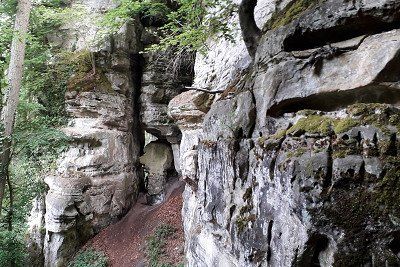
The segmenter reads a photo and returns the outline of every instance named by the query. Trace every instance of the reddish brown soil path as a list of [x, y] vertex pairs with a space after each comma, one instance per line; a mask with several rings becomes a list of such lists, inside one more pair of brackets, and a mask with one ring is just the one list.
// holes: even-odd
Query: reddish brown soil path
[[149, 236], [153, 235], [156, 228], [163, 224], [168, 224], [177, 229], [173, 237], [168, 239], [166, 246], [166, 256], [162, 258], [168, 263], [177, 264], [183, 262], [183, 250], [184, 238], [181, 213], [182, 205], [182, 194], [184, 186], [182, 182], [176, 182], [169, 187], [167, 195], [167, 201], [157, 206], [149, 206], [144, 204], [145, 200], [144, 195], [139, 198], [138, 202], [122, 220], [115, 224], [110, 226], [102, 231], [84, 246], [87, 247], [92, 247], [96, 250], [102, 251], [108, 256], [111, 267], [135, 267], [146, 266], [146, 243]]

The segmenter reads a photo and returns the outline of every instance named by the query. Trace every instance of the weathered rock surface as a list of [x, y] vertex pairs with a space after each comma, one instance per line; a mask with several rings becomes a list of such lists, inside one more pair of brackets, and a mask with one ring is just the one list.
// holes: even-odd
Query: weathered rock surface
[[179, 162], [182, 177], [188, 184], [192, 184], [196, 188], [197, 186], [197, 179], [196, 174], [197, 170], [197, 146], [199, 141], [199, 137], [202, 133], [202, 123], [207, 113], [210, 109], [212, 104], [215, 99], [215, 95], [209, 93], [191, 90], [183, 93], [177, 96], [170, 101], [168, 108], [168, 113], [170, 117], [174, 119], [182, 134], [182, 138], [180, 143]]
[[[142, 170], [138, 161], [142, 139], [140, 131], [135, 125], [139, 125], [139, 114], [134, 112], [137, 108], [134, 96], [139, 94], [135, 86], [135, 57], [142, 48], [139, 34], [141, 25], [131, 20], [123, 26], [117, 34], [107, 40], [103, 47], [87, 51], [76, 52], [78, 60], [90, 52], [95, 61], [95, 69], [89, 68], [80, 70], [70, 79], [66, 96], [66, 108], [71, 117], [67, 127], [63, 131], [73, 140], [69, 148], [58, 161], [56, 170], [44, 179], [49, 188], [46, 198], [45, 231], [44, 250], [45, 266], [66, 266], [70, 258], [86, 241], [103, 228], [122, 217], [136, 201]], [[102, 3], [84, 3], [86, 8], [98, 15], [104, 11], [98, 6]], [[74, 42], [79, 49], [79, 36]], [[103, 5], [110, 9], [110, 2]]]
[[[265, 118], [269, 115], [274, 116], [289, 112], [307, 108], [326, 110], [332, 110], [357, 102], [374, 102], [397, 103], [400, 98], [397, 78], [399, 74], [398, 68], [392, 65], [397, 61], [400, 47], [399, 38], [400, 31], [395, 29], [400, 23], [400, 7], [396, 1], [336, 1], [327, 1], [310, 10], [287, 26], [268, 31], [262, 38], [252, 72], [253, 78], [249, 80], [248, 86], [253, 89], [257, 103], [257, 113], [262, 114], [257, 120], [257, 131], [262, 132], [268, 123]], [[366, 27], [360, 27], [361, 22]]]
[[[151, 164], [147, 161], [149, 173], [147, 190], [152, 203], [163, 199], [167, 170], [180, 171], [179, 159], [180, 155], [179, 144], [181, 137], [180, 130], [167, 115], [168, 102], [193, 82], [193, 54], [177, 54], [173, 51], [162, 53], [140, 53], [148, 46], [158, 41], [157, 28], [145, 19], [133, 18], [122, 26], [120, 30], [111, 36], [106, 35], [98, 22], [102, 19], [106, 11], [116, 6], [115, 1], [85, 1], [68, 1], [74, 10], [74, 18], [61, 27], [59, 35], [48, 37], [52, 45], [71, 51], [71, 60], [77, 60], [81, 66], [70, 79], [66, 96], [66, 109], [71, 117], [67, 127], [62, 130], [73, 140], [68, 150], [58, 160], [56, 170], [44, 179], [50, 188], [46, 196], [45, 225], [36, 224], [31, 233], [32, 250], [44, 253], [44, 266], [66, 266], [72, 256], [91, 237], [105, 227], [121, 218], [135, 202], [139, 188], [144, 185], [143, 168], [138, 159], [143, 152], [145, 130], [164, 142], [169, 142], [163, 150], [146, 151], [153, 159], [164, 160], [163, 169], [155, 169], [158, 165]], [[39, 237], [38, 228], [46, 235]], [[175, 162], [175, 169], [170, 165]]]
[[[317, 263], [321, 266], [354, 266], [369, 264], [396, 266], [399, 262], [396, 248], [398, 227], [397, 222], [398, 210], [396, 185], [399, 178], [399, 157], [398, 118], [400, 111], [389, 106], [364, 105], [362, 113], [354, 116], [352, 112], [358, 106], [351, 106], [346, 110], [324, 114], [304, 116], [299, 114], [276, 120], [275, 125], [294, 125], [288, 129], [284, 127], [277, 130], [277, 134], [254, 139], [244, 138], [228, 138], [215, 141], [203, 138], [198, 146], [197, 187], [195, 191], [190, 183], [185, 192], [186, 200], [184, 207], [188, 262], [188, 266], [261, 266], [289, 266], [293, 265], [308, 266], [312, 263]], [[381, 121], [380, 126], [374, 126], [375, 121]]]
[[165, 199], [166, 188], [166, 184], [168, 177], [168, 172], [171, 172], [173, 165], [173, 152], [171, 146], [165, 143], [156, 141], [150, 143], [145, 147], [144, 151], [144, 155], [140, 157], [140, 162], [144, 165], [147, 172], [146, 184], [147, 196], [147, 202], [150, 204], [157, 204], [163, 202]]
[[31, 266], [43, 266], [44, 262], [43, 248], [44, 244], [44, 240], [46, 231], [45, 224], [45, 200], [44, 196], [39, 196], [34, 199], [32, 203], [32, 207], [30, 215], [28, 219], [28, 231], [29, 235], [27, 245], [27, 250]]
[[[187, 184], [184, 194], [183, 221], [185, 230], [187, 266], [400, 266], [400, 259], [400, 183], [400, 109], [400, 69], [398, 64], [400, 51], [400, 3], [396, 0], [357, 0], [293, 1], [259, 0], [255, 13], [258, 26], [264, 30], [253, 62], [241, 38], [237, 16], [232, 16], [232, 28], [236, 43], [219, 40], [210, 41], [208, 55], [197, 55], [194, 87], [215, 91], [226, 90], [221, 94], [185, 90], [193, 78], [191, 57], [179, 61], [173, 52], [139, 55], [143, 48], [157, 42], [157, 28], [149, 24], [127, 23], [118, 34], [100, 46], [93, 47], [98, 71], [75, 76], [67, 94], [67, 109], [72, 118], [65, 132], [75, 141], [59, 161], [57, 171], [45, 179], [50, 189], [46, 197], [44, 254], [46, 266], [65, 266], [70, 256], [91, 236], [124, 214], [136, 199], [142, 169], [138, 163], [143, 141], [143, 130], [159, 138], [147, 146], [141, 159], [148, 172], [147, 190], [151, 202], [162, 201], [168, 171], [173, 162]], [[77, 24], [65, 25], [66, 41], [54, 38], [53, 42], [70, 49], [80, 49], [99, 32], [97, 26], [75, 30]], [[37, 204], [32, 227], [35, 249], [41, 250], [42, 207]], [[112, 6], [110, 1], [82, 1], [92, 14], [85, 19], [93, 19]]]
[[166, 140], [173, 144], [178, 144], [180, 140], [180, 132], [178, 128], [168, 115], [168, 104], [172, 98], [185, 91], [185, 86], [190, 86], [193, 79], [193, 57], [190, 55], [183, 55], [181, 59], [180, 57], [172, 52], [174, 51], [164, 52], [165, 53], [157, 52], [145, 55], [142, 82], [142, 93], [140, 97], [141, 109], [141, 120], [144, 125], [146, 131], [156, 136], [161, 140]]
[[[178, 101], [189, 97], [182, 94], [170, 102], [170, 113], [183, 131], [184, 139], [196, 141], [181, 144], [182, 173], [188, 177], [183, 212], [188, 266], [399, 266], [399, 208], [398, 197], [400, 173], [399, 106], [400, 102], [398, 56], [400, 52], [399, 35], [400, 21], [398, 0], [358, 1], [327, 0], [315, 3], [300, 15], [291, 18], [294, 7], [302, 10], [303, 1], [274, 1], [277, 13], [267, 25], [252, 65], [240, 73], [236, 67], [227, 67], [239, 75], [239, 79], [222, 71], [206, 70], [204, 61], [197, 61], [196, 81], [198, 86], [227, 91], [217, 97], [206, 116], [198, 116], [199, 112], [190, 101]], [[236, 58], [238, 46], [224, 52], [226, 57]], [[215, 68], [225, 68], [222, 60]], [[280, 19], [286, 22], [282, 24], [273, 22]], [[270, 29], [276, 23], [282, 27]], [[208, 54], [218, 53], [216, 48]]]
[[[229, 23], [231, 27], [231, 33], [234, 39], [234, 42], [219, 38], [216, 40], [212, 38], [208, 41], [207, 46], [209, 49], [205, 55], [198, 53], [196, 58], [195, 71], [194, 87], [203, 88], [209, 88], [216, 91], [225, 89], [227, 85], [236, 81], [251, 64], [251, 60], [242, 37], [239, 23], [238, 14], [234, 13], [230, 19]], [[258, 25], [261, 29], [276, 9], [282, 9], [290, 0], [277, 1], [273, 0], [258, 0], [255, 13], [255, 18]], [[242, 0], [232, 0], [232, 3], [239, 4]]]

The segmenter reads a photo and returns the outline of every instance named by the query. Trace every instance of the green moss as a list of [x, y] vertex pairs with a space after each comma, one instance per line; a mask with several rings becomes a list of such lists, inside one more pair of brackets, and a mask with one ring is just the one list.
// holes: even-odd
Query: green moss
[[345, 158], [347, 156], [351, 154], [350, 151], [351, 150], [341, 149], [339, 150], [337, 150], [333, 151], [332, 156], [333, 159], [341, 158]]
[[253, 208], [253, 205], [249, 204], [251, 205], [246, 205], [241, 208], [240, 211], [240, 215], [242, 215], [242, 216], [247, 213], [251, 212]]
[[259, 146], [263, 146], [266, 140], [266, 138], [264, 137], [259, 137], [258, 140], [258, 144]]
[[358, 116], [362, 115], [375, 113], [375, 110], [379, 109], [384, 110], [388, 108], [390, 108], [390, 106], [386, 104], [376, 103], [358, 103], [350, 106], [347, 109], [350, 114], [354, 116]]
[[389, 123], [393, 126], [395, 126], [400, 133], [400, 114], [393, 114], [395, 115], [391, 115], [389, 119]]
[[[348, 111], [351, 116], [355, 116], [359, 122], [360, 125], [372, 125], [379, 129], [385, 133], [389, 133], [390, 131], [387, 126], [390, 124], [397, 126], [396, 121], [396, 116], [395, 115], [399, 114], [399, 111], [391, 106], [392, 105], [377, 103], [358, 103], [360, 104], [355, 104], [349, 107]], [[400, 129], [400, 127], [397, 128]]]
[[400, 210], [400, 158], [394, 156], [395, 162], [394, 164], [390, 164], [392, 167], [388, 170], [386, 174], [380, 183], [380, 186], [382, 190], [377, 198], [379, 203], [385, 206], [388, 212], [396, 214], [399, 214]]
[[360, 122], [352, 118], [345, 118], [343, 119], [338, 119], [333, 122], [333, 129], [336, 134], [338, 134], [346, 132], [352, 128], [358, 126]]
[[285, 137], [286, 135], [286, 130], [282, 130], [278, 131], [274, 134], [269, 137], [276, 140], [279, 140]]
[[[367, 260], [369, 255], [374, 251], [374, 242], [387, 242], [388, 238], [388, 226], [392, 227], [391, 217], [400, 215], [400, 158], [395, 156], [383, 159], [384, 163], [384, 171], [385, 175], [382, 179], [376, 178], [368, 182], [342, 182], [340, 186], [335, 186], [331, 194], [331, 202], [326, 203], [322, 212], [317, 210], [314, 216], [321, 222], [328, 222], [334, 226], [344, 231], [345, 236], [342, 242], [346, 247], [338, 247], [337, 256], [335, 260], [338, 266], [358, 266]], [[388, 255], [380, 255], [376, 262], [385, 261]], [[366, 229], [366, 225], [371, 226], [370, 230]], [[354, 252], [349, 253], [349, 248]]]
[[100, 91], [112, 92], [112, 86], [103, 71], [100, 67], [96, 66], [95, 62], [95, 58], [94, 54], [88, 51], [78, 51], [80, 52], [68, 53], [64, 55], [62, 60], [63, 64], [67, 64], [73, 66], [74, 70], [74, 75], [72, 75], [68, 81], [67, 90], [72, 91], [84, 92], [93, 90]]
[[[263, 136], [263, 137], [258, 138], [258, 143], [260, 146], [264, 146], [267, 142], [268, 144], [267, 140], [271, 140], [275, 141], [280, 140], [286, 136], [286, 130], [280, 130], [273, 134], [266, 137]], [[272, 143], [274, 143], [273, 141]]]
[[153, 267], [164, 266], [173, 266], [171, 265], [167, 265], [165, 257], [166, 247], [168, 239], [172, 239], [177, 230], [172, 226], [168, 224], [162, 224], [156, 228], [155, 232], [148, 238], [147, 243], [147, 258], [149, 262], [149, 266]]
[[247, 228], [249, 223], [252, 222], [254, 222], [256, 219], [256, 215], [252, 214], [248, 216], [241, 216], [236, 220], [236, 224], [238, 229], [238, 232], [241, 233]]
[[68, 266], [71, 267], [107, 267], [108, 265], [108, 259], [106, 255], [102, 252], [96, 251], [92, 249], [88, 249], [79, 253], [75, 258]]
[[274, 14], [271, 19], [267, 22], [266, 27], [266, 29], [274, 29], [288, 24], [297, 18], [305, 11], [310, 8], [314, 6], [318, 3], [322, 1], [318, 0], [296, 0], [298, 1], [293, 1], [287, 5], [284, 9], [275, 13]]
[[286, 132], [289, 134], [295, 134], [297, 135], [305, 133], [310, 133], [328, 135], [331, 130], [331, 126], [333, 119], [326, 116], [318, 115], [311, 115], [309, 116], [301, 119]]
[[248, 189], [247, 187], [245, 194], [243, 195], [243, 199], [244, 201], [248, 201], [251, 200], [253, 192], [252, 188], [250, 186]]
[[103, 72], [102, 72], [98, 70], [96, 74], [90, 73], [78, 73], [73, 76], [69, 81], [68, 86], [68, 90], [71, 91], [85, 92], [90, 91], [95, 91], [93, 90], [100, 91], [111, 92], [112, 88], [110, 83], [107, 79]]
[[318, 113], [318, 111], [317, 110], [307, 109], [303, 109], [305, 110], [301, 110], [296, 113], [296, 115], [307, 116], [313, 115], [317, 115]]
[[294, 150], [295, 151], [290, 151], [287, 153], [287, 157], [289, 158], [298, 157], [306, 153], [308, 149], [301, 147]]

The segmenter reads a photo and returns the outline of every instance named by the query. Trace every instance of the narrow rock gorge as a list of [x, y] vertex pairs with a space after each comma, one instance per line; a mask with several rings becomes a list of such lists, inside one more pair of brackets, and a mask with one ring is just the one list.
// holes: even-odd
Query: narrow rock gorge
[[[162, 52], [142, 52], [157, 41], [161, 32], [159, 19], [131, 18], [116, 34], [109, 36], [96, 45], [89, 45], [101, 30], [94, 21], [116, 5], [111, 1], [81, 1], [69, 3], [82, 5], [87, 16], [60, 28], [60, 36], [53, 36], [50, 41], [74, 52], [75, 59], [85, 61], [80, 72], [71, 77], [65, 99], [70, 119], [63, 131], [74, 140], [69, 148], [58, 160], [56, 170], [44, 179], [49, 188], [46, 195], [36, 200], [31, 217], [31, 241], [37, 262], [45, 266], [65, 266], [84, 244], [103, 229], [120, 220], [136, 202], [140, 191], [145, 194], [148, 204], [156, 205], [166, 200], [167, 183], [174, 179], [185, 181], [182, 215], [185, 238], [185, 267], [222, 266], [400, 266], [400, 2], [396, 0], [258, 0], [254, 9], [245, 8], [245, 14], [232, 13], [230, 19], [234, 41], [210, 38], [205, 53], [178, 53], [173, 49]], [[246, 15], [251, 17], [252, 37], [244, 38]]]

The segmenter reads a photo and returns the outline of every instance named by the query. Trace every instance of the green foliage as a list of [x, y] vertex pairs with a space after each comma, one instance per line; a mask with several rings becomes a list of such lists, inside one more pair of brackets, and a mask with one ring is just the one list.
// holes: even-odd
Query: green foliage
[[21, 238], [21, 234], [15, 231], [0, 231], [0, 266], [9, 266], [11, 262], [13, 267], [19, 267], [25, 266], [24, 264], [26, 255], [25, 254], [25, 247], [23, 238]]
[[146, 0], [121, 0], [119, 6], [115, 9], [111, 10], [107, 13], [102, 25], [108, 27], [108, 33], [116, 32], [128, 19], [138, 17], [150, 24], [155, 23], [164, 25], [160, 29], [161, 34], [160, 39], [160, 43], [156, 44], [149, 48], [151, 50], [165, 50], [171, 47], [179, 48], [188, 51], [205, 51], [207, 41], [210, 37], [219, 38], [223, 38], [233, 41], [229, 19], [238, 7], [229, 0], [205, 0], [201, 1], [195, 0], [176, 0], [177, 6], [166, 5], [166, 1]]
[[[49, 44], [48, 35], [54, 33], [60, 25], [64, 23], [69, 11], [60, 9], [61, 1], [50, 0], [37, 3], [32, 11], [29, 32], [27, 38], [26, 56], [24, 74], [14, 132], [12, 148], [13, 157], [10, 167], [10, 179], [14, 188], [13, 219], [13, 227], [19, 231], [8, 231], [5, 214], [10, 208], [10, 200], [5, 198], [0, 223], [0, 266], [24, 266], [25, 248], [24, 240], [26, 231], [26, 219], [31, 207], [31, 202], [34, 197], [45, 192], [45, 185], [43, 181], [46, 172], [52, 169], [60, 153], [68, 147], [69, 140], [59, 129], [66, 121], [66, 116], [64, 104], [64, 96], [69, 78], [74, 70], [74, 66], [59, 63], [63, 56], [63, 52]], [[6, 86], [4, 74], [8, 64], [10, 46], [12, 38], [13, 13], [16, 6], [9, 1], [1, 1], [0, 6], [0, 78], [2, 94]], [[5, 195], [8, 196], [8, 187]]]
[[107, 12], [105, 16], [105, 19], [101, 22], [102, 26], [108, 27], [111, 31], [115, 32], [128, 20], [137, 16], [142, 18], [157, 17], [155, 16], [165, 17], [165, 14], [171, 12], [167, 5], [161, 2], [154, 1], [148, 0], [121, 0], [118, 7]]
[[207, 0], [203, 1], [189, 0], [181, 0], [179, 10], [172, 12], [168, 15], [168, 22], [163, 28], [164, 37], [161, 40], [160, 44], [153, 46], [153, 49], [165, 49], [169, 47], [181, 47], [190, 50], [194, 50], [205, 51], [205, 45], [210, 37], [219, 38], [224, 38], [233, 42], [233, 39], [229, 20], [236, 8], [232, 1], [224, 0]]
[[162, 262], [162, 258], [164, 254], [164, 249], [166, 244], [166, 240], [172, 236], [177, 230], [170, 225], [166, 224], [161, 224], [155, 231], [155, 233], [148, 238], [147, 250], [147, 254], [149, 259], [149, 267], [173, 267], [173, 265]]
[[107, 267], [108, 265], [108, 259], [106, 255], [102, 252], [96, 251], [92, 249], [87, 249], [86, 251], [80, 252], [68, 266], [69, 267]]

